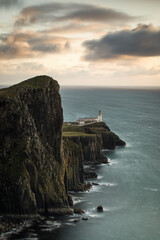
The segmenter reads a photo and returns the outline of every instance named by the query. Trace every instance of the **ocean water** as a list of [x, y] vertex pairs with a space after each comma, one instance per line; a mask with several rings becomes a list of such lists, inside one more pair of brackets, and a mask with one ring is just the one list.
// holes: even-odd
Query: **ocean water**
[[[110, 165], [99, 165], [94, 169], [100, 177], [93, 181], [100, 184], [92, 188], [91, 191], [83, 193], [72, 193], [75, 203], [75, 207], [81, 207], [85, 212], [84, 216], [89, 217], [88, 221], [81, 221], [82, 216], [74, 216], [55, 219], [51, 218], [44, 224], [29, 228], [22, 236], [15, 236], [14, 239], [47, 240], [105, 240], [160, 240], [160, 90], [149, 89], [145, 90], [131, 89], [80, 88], [79, 88], [62, 88], [61, 91], [64, 114], [64, 121], [75, 121], [78, 117], [93, 116], [97, 116], [99, 110], [101, 110], [103, 115], [103, 121], [105, 121], [112, 131], [119, 135], [127, 144], [125, 148], [118, 148], [113, 151], [104, 150], [104, 154], [110, 159]], [[97, 213], [96, 208], [99, 204], [104, 207], [104, 213]], [[80, 218], [80, 222], [76, 224], [72, 221], [76, 218]]]

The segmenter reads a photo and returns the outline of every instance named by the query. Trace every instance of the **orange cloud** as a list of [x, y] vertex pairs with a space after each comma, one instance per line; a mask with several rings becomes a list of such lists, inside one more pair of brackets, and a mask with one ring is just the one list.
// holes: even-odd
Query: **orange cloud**
[[44, 54], [51, 54], [60, 53], [65, 51], [69, 49], [70, 45], [67, 39], [62, 37], [45, 35], [41, 33], [37, 32], [30, 31], [26, 32], [17, 31], [10, 34], [0, 36], [0, 58], [3, 59], [27, 58], [39, 56], [39, 55], [44, 56]]
[[113, 9], [96, 5], [70, 3], [44, 3], [46, 4], [37, 5], [24, 8], [21, 12], [17, 18], [15, 25], [18, 26], [22, 26], [40, 23], [48, 23], [64, 21], [69, 21], [92, 22], [99, 22], [103, 23], [104, 22], [108, 22], [112, 24], [116, 22], [118, 24], [123, 22], [124, 23], [136, 19], [136, 17], [134, 17], [122, 12], [119, 12]]

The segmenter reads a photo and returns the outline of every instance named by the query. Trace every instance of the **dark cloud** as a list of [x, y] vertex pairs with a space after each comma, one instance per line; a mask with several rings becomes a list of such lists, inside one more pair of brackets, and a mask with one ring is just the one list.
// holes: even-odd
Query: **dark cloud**
[[23, 0], [0, 0], [0, 7], [3, 8], [14, 7], [18, 5], [21, 5], [22, 1]]
[[29, 25], [35, 23], [39, 23], [43, 22], [44, 23], [61, 21], [72, 20], [70, 21], [93, 22], [108, 22], [112, 23], [119, 22], [124, 22], [135, 19], [133, 18], [135, 17], [130, 16], [125, 13], [119, 12], [109, 8], [103, 7], [104, 8], [94, 5], [83, 4], [63, 3], [51, 3], [47, 4], [44, 4], [35, 6], [31, 6], [23, 9], [18, 17], [16, 23], [14, 24], [18, 26]]
[[87, 6], [89, 7], [84, 6], [84, 8], [79, 10], [76, 10], [68, 14], [63, 17], [59, 18], [63, 20], [68, 19], [78, 20], [83, 21], [92, 21], [96, 22], [111, 21], [115, 22], [120, 21], [127, 21], [132, 19], [134, 18], [124, 13], [118, 12], [114, 10], [108, 8], [103, 8], [92, 6]]
[[47, 36], [41, 33], [33, 32], [29, 32], [25, 33], [21, 32], [16, 32], [11, 34], [5, 35], [1, 35], [0, 38], [0, 58], [3, 59], [23, 58], [26, 57], [33, 57], [41, 55], [48, 54], [52, 53], [52, 54], [56, 53], [60, 53], [69, 49], [69, 43], [65, 38], [52, 36]]
[[32, 47], [32, 51], [35, 51], [48, 53], [53, 52], [51, 53], [56, 53], [60, 52], [60, 48], [59, 44], [50, 44], [44, 45], [39, 43], [37, 44]]
[[78, 32], [78, 33], [86, 31], [88, 32], [94, 29], [95, 31], [95, 24], [92, 24], [84, 25], [80, 23], [81, 24], [70, 23], [72, 24], [69, 24], [65, 25], [65, 24], [58, 26], [52, 27], [48, 29], [42, 30], [41, 32], [46, 34], [47, 32], [47, 34], [54, 33], [74, 33]]
[[83, 45], [86, 49], [86, 54], [85, 59], [88, 60], [94, 61], [101, 60], [119, 58], [124, 56], [147, 57], [156, 56], [160, 56], [160, 29], [156, 29], [151, 25], [137, 25], [139, 26], [135, 29], [131, 30], [124, 30], [111, 33], [108, 34], [99, 40], [95, 40], [87, 41], [84, 42]]

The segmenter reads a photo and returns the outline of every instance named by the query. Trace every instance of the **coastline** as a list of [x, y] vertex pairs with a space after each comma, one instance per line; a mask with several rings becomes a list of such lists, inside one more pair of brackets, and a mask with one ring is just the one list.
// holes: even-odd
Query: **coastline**
[[[72, 214], [70, 207], [73, 201], [69, 198], [68, 192], [73, 191], [77, 192], [82, 191], [88, 191], [92, 184], [85, 182], [85, 177], [93, 179], [97, 177], [95, 173], [84, 169], [85, 164], [91, 165], [108, 164], [108, 159], [103, 155], [102, 148], [115, 149], [116, 146], [125, 146], [125, 142], [109, 129], [105, 122], [100, 122], [82, 126], [80, 127], [74, 123], [68, 126], [63, 120], [63, 113], [61, 103], [61, 98], [59, 92], [59, 86], [57, 82], [51, 78], [46, 76], [38, 76], [6, 89], [0, 89], [1, 112], [2, 112], [0, 122], [4, 123], [1, 132], [2, 136], [0, 169], [1, 175], [0, 189], [2, 193], [2, 197], [0, 207], [0, 212], [2, 216], [9, 214], [10, 218], [6, 219], [6, 226], [1, 226], [2, 231], [5, 231], [16, 228], [21, 228], [21, 225], [25, 224], [25, 220], [21, 221], [26, 215], [28, 220], [39, 214], [42, 216], [50, 216]], [[22, 216], [20, 224], [18, 219], [16, 223], [12, 222], [10, 217], [16, 216]]]
[[[7, 214], [2, 217], [4, 218], [0, 218], [0, 228], [2, 225], [2, 221], [3, 223], [4, 230], [2, 230], [0, 236], [0, 240], [13, 240], [15, 236], [23, 235], [24, 232], [29, 228], [33, 228], [34, 226], [38, 226], [42, 224], [44, 224], [51, 219], [53, 223], [54, 222], [52, 230], [53, 231], [61, 227], [58, 223], [57, 225], [57, 220], [61, 220], [63, 223], [64, 219], [63, 221], [64, 216], [66, 216], [69, 222], [76, 224], [80, 223], [82, 221], [87, 221], [91, 217], [88, 211], [84, 211], [82, 208], [83, 213], [74, 213], [74, 210], [78, 208], [77, 207], [81, 201], [79, 197], [79, 194], [84, 192], [85, 193], [89, 192], [87, 193], [93, 192], [100, 187], [100, 184], [96, 182], [99, 179], [103, 178], [103, 176], [98, 177], [100, 176], [96, 173], [96, 168], [98, 167], [109, 166], [109, 162], [105, 162], [107, 163], [90, 163], [88, 166], [87, 162], [84, 166], [84, 168], [88, 170], [87, 173], [92, 173], [92, 174], [85, 178], [84, 187], [80, 186], [79, 191], [78, 188], [68, 191], [68, 195], [71, 197], [72, 203], [70, 206], [70, 209], [52, 209], [51, 214], [45, 216], [40, 214], [34, 215], [9, 215]], [[95, 212], [96, 210], [98, 206], [95, 206]]]

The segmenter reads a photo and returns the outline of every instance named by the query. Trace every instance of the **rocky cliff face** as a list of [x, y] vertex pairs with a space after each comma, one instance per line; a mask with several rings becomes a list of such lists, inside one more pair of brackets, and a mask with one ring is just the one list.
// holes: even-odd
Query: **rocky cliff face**
[[[91, 186], [84, 185], [84, 162], [94, 164], [108, 161], [102, 154], [102, 148], [110, 148], [114, 149], [116, 145], [124, 146], [125, 144], [118, 136], [111, 132], [105, 123], [97, 123], [81, 127], [74, 124], [70, 126], [63, 124], [63, 116], [59, 91], [59, 86], [57, 82], [51, 78], [46, 76], [38, 76], [6, 89], [0, 89], [0, 191], [1, 195], [0, 200], [0, 214], [33, 214], [40, 213], [44, 214], [51, 213], [66, 213], [70, 210], [68, 204], [67, 190], [84, 190]], [[62, 136], [62, 124], [63, 126], [63, 139]]]
[[84, 163], [90, 164], [103, 163], [107, 163], [107, 158], [105, 158], [102, 152], [102, 149], [115, 149], [116, 146], [125, 146], [125, 142], [119, 138], [116, 134], [111, 131], [110, 130], [108, 126], [103, 122], [98, 122], [100, 123], [95, 123], [87, 125], [81, 126], [76, 125], [76, 123], [72, 123], [69, 126], [64, 123], [63, 130], [63, 137], [74, 143], [81, 148], [84, 161]]
[[68, 138], [64, 138], [63, 146], [64, 150], [64, 157], [66, 165], [65, 172], [65, 179], [64, 177], [65, 185], [67, 190], [76, 190], [81, 189], [84, 182], [84, 159], [82, 150], [81, 146], [80, 146], [69, 139]]
[[85, 163], [92, 163], [92, 164], [96, 163], [100, 163], [104, 161], [104, 157], [102, 153], [102, 140], [101, 136], [94, 134], [87, 135], [89, 136], [73, 136], [67, 137], [70, 141], [74, 142], [76, 145], [80, 146], [80, 147], [82, 151], [82, 155]]
[[115, 133], [111, 131], [107, 125], [103, 122], [98, 122], [100, 123], [95, 123], [87, 126], [87, 125], [83, 127], [83, 131], [86, 133], [92, 134], [96, 134], [101, 138], [102, 144], [101, 149], [115, 149], [116, 146], [125, 146], [126, 144], [125, 142], [118, 137]]
[[45, 76], [40, 76], [23, 82], [7, 89], [0, 90], [0, 176], [0, 190], [1, 194], [0, 203], [0, 213], [14, 213], [18, 214], [43, 213], [54, 212], [55, 208], [69, 207], [64, 183], [65, 165], [62, 155], [62, 129], [63, 117], [61, 103], [61, 99], [59, 93], [59, 87], [56, 81], [49, 77]]

